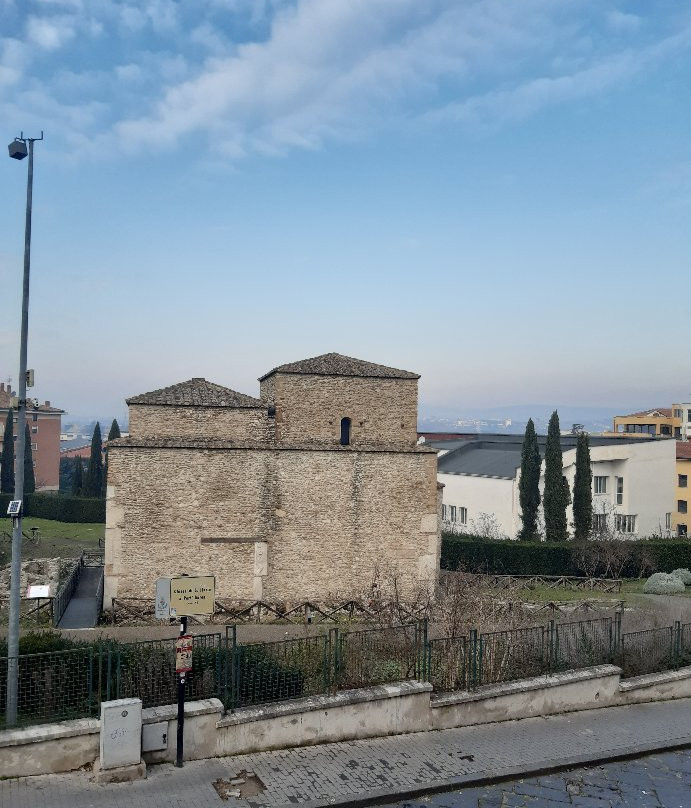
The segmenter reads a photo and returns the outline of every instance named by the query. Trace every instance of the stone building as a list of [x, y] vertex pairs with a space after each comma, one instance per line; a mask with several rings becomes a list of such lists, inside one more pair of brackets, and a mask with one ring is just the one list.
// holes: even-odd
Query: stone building
[[436, 451], [416, 444], [418, 375], [332, 353], [275, 368], [260, 378], [260, 398], [251, 397], [198, 378], [128, 399], [130, 435], [109, 444], [104, 605], [108, 609], [114, 597], [153, 598], [156, 578], [180, 572], [215, 573], [218, 597], [239, 601], [261, 599], [268, 602], [325, 601], [366, 592], [376, 570], [396, 570], [408, 591], [421, 582], [433, 583], [439, 564], [441, 503], [438, 497]]

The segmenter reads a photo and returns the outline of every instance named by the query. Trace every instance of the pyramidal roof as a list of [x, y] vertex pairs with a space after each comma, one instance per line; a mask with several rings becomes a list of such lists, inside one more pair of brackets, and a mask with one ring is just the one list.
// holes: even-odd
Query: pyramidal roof
[[335, 376], [405, 379], [419, 379], [420, 375], [411, 372], [369, 362], [337, 353], [327, 353], [315, 357], [279, 366], [260, 377], [259, 382], [276, 373]]
[[260, 400], [208, 381], [203, 378], [194, 378], [168, 387], [131, 397], [126, 400], [126, 404], [135, 404], [173, 406], [222, 407], [237, 408], [263, 408], [264, 404]]

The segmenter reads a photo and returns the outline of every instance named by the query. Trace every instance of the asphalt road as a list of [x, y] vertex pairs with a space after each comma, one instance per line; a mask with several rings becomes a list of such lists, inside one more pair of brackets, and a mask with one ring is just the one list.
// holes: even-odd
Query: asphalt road
[[596, 767], [579, 769], [520, 780], [504, 782], [480, 788], [475, 787], [414, 800], [389, 804], [386, 808], [566, 808], [572, 806], [582, 808], [691, 808], [691, 749], [640, 757], [633, 760], [608, 763]]

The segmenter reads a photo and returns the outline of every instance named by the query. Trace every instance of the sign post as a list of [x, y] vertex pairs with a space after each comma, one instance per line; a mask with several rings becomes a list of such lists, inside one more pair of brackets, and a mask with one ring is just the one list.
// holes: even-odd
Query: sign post
[[186, 675], [193, 669], [193, 637], [187, 634], [187, 616], [206, 615], [213, 615], [215, 603], [215, 576], [193, 576], [182, 574], [168, 578], [159, 578], [156, 583], [156, 596], [155, 601], [156, 617], [166, 619], [173, 617], [180, 618], [178, 638], [176, 642], [175, 655], [176, 673], [178, 677], [177, 696], [177, 736], [176, 767], [182, 767], [184, 748], [184, 715]]

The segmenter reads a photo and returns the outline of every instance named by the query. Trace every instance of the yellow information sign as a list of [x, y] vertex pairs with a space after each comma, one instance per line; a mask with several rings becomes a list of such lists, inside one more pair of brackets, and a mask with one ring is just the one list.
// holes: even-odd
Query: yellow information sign
[[182, 576], [170, 578], [170, 617], [202, 615], [212, 615], [214, 611], [215, 591], [215, 576]]

